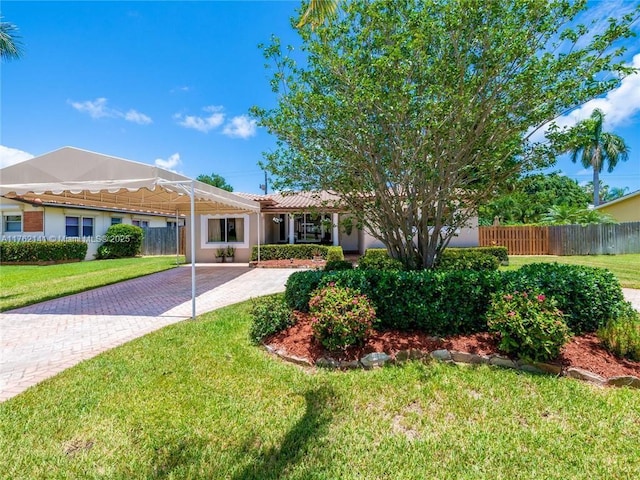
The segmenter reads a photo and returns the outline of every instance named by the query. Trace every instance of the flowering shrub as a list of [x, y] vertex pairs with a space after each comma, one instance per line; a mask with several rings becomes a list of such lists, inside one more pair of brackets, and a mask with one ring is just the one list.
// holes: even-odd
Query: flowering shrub
[[332, 283], [327, 287], [314, 291], [309, 302], [309, 310], [312, 317], [312, 326], [314, 335], [326, 349], [333, 351], [342, 349], [343, 350], [350, 346], [363, 343], [370, 331], [375, 317], [375, 311], [367, 297], [356, 290], [337, 286]]
[[500, 333], [500, 350], [527, 360], [542, 361], [550, 360], [558, 356], [562, 347], [567, 343], [571, 334], [561, 312], [556, 306], [556, 302], [543, 294], [524, 292], [494, 296], [487, 314], [487, 321], [490, 331]]

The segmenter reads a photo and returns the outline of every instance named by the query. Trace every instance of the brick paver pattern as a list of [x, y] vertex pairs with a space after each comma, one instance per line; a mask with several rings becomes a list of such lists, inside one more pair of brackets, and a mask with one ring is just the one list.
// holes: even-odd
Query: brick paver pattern
[[[191, 268], [181, 267], [171, 270], [52, 300], [0, 314], [0, 402], [12, 397], [30, 387], [86, 359], [163, 327], [189, 318], [191, 314]], [[197, 266], [196, 271], [196, 313], [200, 314], [254, 297], [283, 291], [286, 280], [293, 270], [289, 269], [252, 269], [235, 266]]]

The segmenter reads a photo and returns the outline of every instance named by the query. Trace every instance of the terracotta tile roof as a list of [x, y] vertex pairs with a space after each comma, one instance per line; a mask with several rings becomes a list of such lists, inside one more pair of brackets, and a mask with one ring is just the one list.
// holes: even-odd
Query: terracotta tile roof
[[314, 208], [324, 208], [328, 210], [341, 210], [338, 196], [325, 191], [319, 192], [305, 192], [277, 193], [265, 195], [256, 194], [240, 193], [235, 192], [238, 196], [260, 202], [263, 211], [299, 211]]

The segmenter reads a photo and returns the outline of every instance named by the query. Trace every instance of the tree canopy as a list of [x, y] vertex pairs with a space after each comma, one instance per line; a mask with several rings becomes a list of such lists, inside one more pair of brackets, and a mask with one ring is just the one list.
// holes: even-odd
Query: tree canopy
[[201, 174], [195, 178], [196, 180], [222, 189], [231, 192], [234, 190], [232, 186], [228, 184], [224, 178], [217, 174], [213, 173], [210, 175], [205, 174]]
[[540, 223], [553, 207], [566, 207], [578, 209], [587, 209], [590, 197], [586, 191], [574, 180], [555, 172], [548, 174], [539, 174], [527, 175], [509, 184], [508, 191], [479, 208], [479, 220], [481, 225], [492, 225], [496, 216], [502, 225], [525, 224], [531, 224]]
[[609, 21], [596, 36], [575, 20], [586, 8], [586, 1], [512, 0], [481, 2], [421, 0], [355, 0], [344, 3], [341, 17], [312, 29], [299, 29], [304, 57], [298, 65], [289, 50], [283, 51], [277, 38], [263, 50], [275, 70], [271, 84], [278, 102], [274, 109], [252, 108], [260, 124], [278, 137], [278, 149], [266, 155], [266, 168], [277, 177], [280, 188], [330, 191], [339, 195], [365, 229], [385, 244], [390, 254], [412, 268], [431, 267], [448, 242], [509, 179], [531, 169], [551, 164], [561, 149], [560, 135], [548, 135], [549, 141], [532, 142], [532, 135], [562, 114], [619, 85], [620, 79], [634, 70], [619, 61], [624, 49], [613, 47], [618, 40], [633, 35], [629, 26], [639, 12]]

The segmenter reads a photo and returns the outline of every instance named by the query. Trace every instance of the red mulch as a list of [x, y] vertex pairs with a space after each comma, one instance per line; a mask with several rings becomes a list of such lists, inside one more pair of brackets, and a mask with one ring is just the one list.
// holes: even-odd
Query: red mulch
[[[481, 333], [470, 335], [461, 335], [440, 339], [418, 332], [413, 333], [393, 331], [374, 332], [363, 347], [351, 348], [337, 356], [332, 357], [341, 360], [355, 360], [371, 352], [385, 352], [393, 357], [398, 351], [412, 349], [427, 351], [442, 349], [454, 350], [486, 355], [498, 353], [497, 342], [494, 336], [488, 333]], [[578, 367], [608, 378], [613, 376], [630, 375], [640, 377], [640, 363], [617, 358], [605, 349], [595, 334], [588, 334], [574, 337], [565, 347], [560, 356], [554, 363], [558, 363], [565, 367]], [[288, 329], [269, 338], [264, 342], [287, 352], [288, 354], [309, 359], [314, 363], [318, 359], [329, 354], [313, 337], [309, 315], [296, 312], [298, 322]]]
[[326, 261], [324, 260], [296, 259], [288, 259], [284, 260], [269, 260], [257, 262], [251, 262], [251, 266], [258, 268], [324, 268]]

